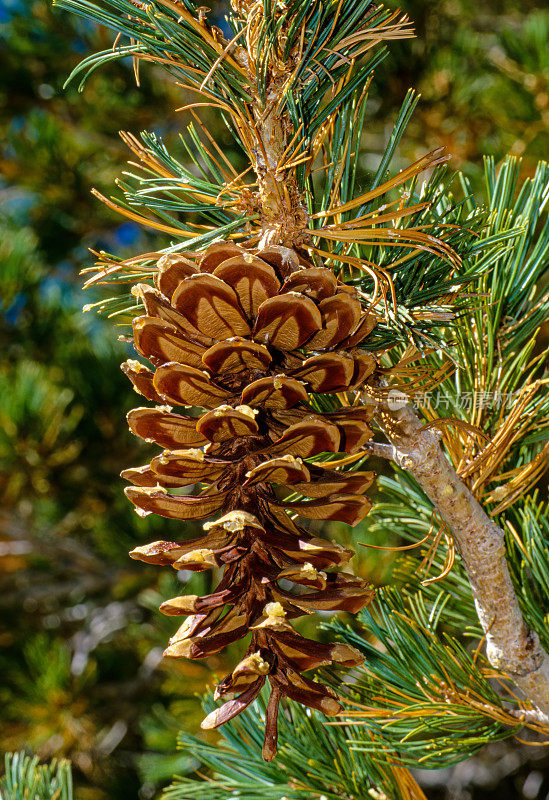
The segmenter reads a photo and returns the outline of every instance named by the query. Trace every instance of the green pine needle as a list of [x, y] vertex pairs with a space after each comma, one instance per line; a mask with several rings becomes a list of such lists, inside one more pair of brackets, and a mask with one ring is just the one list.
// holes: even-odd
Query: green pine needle
[[363, 753], [373, 754], [379, 751], [381, 742], [399, 762], [411, 767], [434, 769], [447, 767], [471, 756], [489, 742], [513, 736], [522, 726], [511, 724], [512, 717], [504, 711], [503, 704], [471, 653], [465, 650], [456, 638], [438, 631], [445, 621], [446, 599], [441, 591], [435, 603], [427, 603], [421, 595], [402, 595], [394, 587], [379, 591], [375, 604], [359, 614], [362, 627], [354, 630], [337, 621], [331, 625], [345, 641], [357, 648], [366, 656], [365, 668], [356, 670], [349, 687], [352, 702], [349, 720], [371, 732], [371, 737], [351, 737], [349, 746]]
[[5, 775], [0, 781], [0, 800], [72, 800], [73, 796], [72, 778], [70, 764], [67, 760], [54, 760], [48, 764], [40, 765], [37, 757], [31, 758], [21, 752], [5, 754]]

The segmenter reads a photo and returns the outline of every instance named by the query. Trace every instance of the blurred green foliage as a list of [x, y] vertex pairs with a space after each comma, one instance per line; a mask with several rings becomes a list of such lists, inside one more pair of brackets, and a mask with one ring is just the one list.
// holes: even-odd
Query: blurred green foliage
[[[186, 102], [183, 92], [154, 70], [141, 69], [139, 89], [129, 62], [96, 73], [82, 95], [61, 85], [81, 56], [110, 45], [111, 35], [36, 0], [5, 0], [0, 9], [0, 487], [0, 668], [4, 678], [0, 692], [0, 747], [5, 750], [27, 747], [43, 758], [70, 756], [81, 800], [153, 796], [157, 784], [192, 767], [174, 748], [178, 727], [197, 730], [200, 711], [193, 696], [224, 666], [220, 656], [203, 663], [158, 667], [162, 646], [174, 625], [155, 611], [161, 599], [173, 595], [178, 576], [131, 562], [126, 552], [140, 542], [177, 535], [175, 526], [158, 518], [138, 519], [123, 497], [119, 470], [145, 461], [146, 449], [129, 435], [123, 418], [134, 398], [117, 365], [129, 354], [112, 325], [79, 310], [101, 295], [90, 292], [83, 298], [78, 270], [91, 264], [90, 247], [131, 254], [152, 248], [155, 237], [116, 216], [89, 195], [92, 185], [108, 197], [127, 157], [117, 131], [154, 129], [171, 142], [187, 122], [173, 110]], [[417, 40], [394, 43], [391, 56], [379, 69], [362, 140], [364, 169], [377, 164], [400, 102], [411, 85], [424, 95], [400, 151], [403, 162], [443, 143], [479, 188], [482, 153], [493, 153], [498, 160], [508, 151], [523, 155], [523, 170], [529, 174], [549, 149], [548, 14], [539, 3], [487, 0], [482, 6], [469, 0], [408, 0], [401, 5], [416, 22]], [[390, 559], [386, 551], [362, 550], [359, 570], [381, 582]], [[227, 146], [226, 133], [219, 128], [220, 144]]]
[[[416, 36], [415, 40], [398, 42], [391, 46], [391, 55], [378, 70], [379, 106], [376, 112], [376, 123], [389, 121], [397, 100], [410, 85], [422, 94], [420, 104], [405, 137], [404, 154], [413, 157], [443, 143], [453, 156], [453, 164], [463, 170], [472, 180], [475, 188], [479, 189], [482, 176], [481, 155], [493, 155], [498, 162], [508, 153], [524, 157], [524, 171], [531, 175], [539, 159], [546, 159], [549, 147], [549, 12], [543, 0], [526, 0], [519, 4], [506, 0], [490, 0], [480, 3], [469, 0], [405, 0], [401, 3], [388, 3], [407, 12], [415, 24]], [[374, 133], [383, 136], [383, 128], [375, 126]]]

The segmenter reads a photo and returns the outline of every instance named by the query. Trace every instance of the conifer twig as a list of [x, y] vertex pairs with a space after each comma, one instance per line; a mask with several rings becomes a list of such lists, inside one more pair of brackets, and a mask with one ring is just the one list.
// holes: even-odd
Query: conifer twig
[[479, 619], [486, 636], [487, 657], [492, 665], [509, 675], [528, 701], [537, 711], [537, 721], [544, 723], [549, 722], [549, 656], [542, 647], [536, 633], [528, 627], [522, 615], [511, 579], [506, 557], [503, 532], [489, 517], [453, 468], [440, 447], [440, 431], [425, 428], [410, 405], [406, 404], [400, 408], [391, 410], [385, 404], [380, 410], [379, 421], [394, 449], [391, 455], [402, 468], [410, 472], [430, 499], [451, 531], [457, 550], [460, 554], [470, 582]]

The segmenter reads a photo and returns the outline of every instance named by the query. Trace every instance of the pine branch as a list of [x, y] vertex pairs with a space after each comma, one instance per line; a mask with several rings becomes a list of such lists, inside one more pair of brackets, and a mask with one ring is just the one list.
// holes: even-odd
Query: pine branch
[[[478, 298], [470, 312], [463, 314], [452, 332], [453, 341], [444, 355], [430, 354], [425, 361], [434, 369], [440, 369], [448, 353], [458, 368], [441, 383], [437, 393], [420, 403], [426, 420], [444, 430], [444, 443], [458, 474], [466, 481], [477, 498], [487, 505], [491, 515], [500, 514], [533, 487], [547, 466], [547, 431], [549, 424], [549, 397], [546, 391], [547, 378], [543, 371], [547, 353], [535, 351], [539, 329], [549, 310], [549, 297], [537, 287], [543, 283], [549, 255], [549, 219], [543, 218], [549, 192], [549, 168], [540, 162], [533, 177], [518, 188], [519, 162], [509, 157], [497, 173], [490, 159], [486, 165], [489, 215], [486, 228], [479, 238], [512, 232], [512, 247], [500, 253], [485, 272], [469, 286], [469, 291]], [[454, 420], [451, 424], [440, 421], [439, 416]]]
[[[547, 296], [536, 290], [547, 264], [547, 222], [540, 221], [547, 195], [547, 166], [541, 163], [534, 177], [517, 190], [518, 164], [510, 158], [496, 174], [493, 163], [487, 162], [488, 201], [492, 212], [484, 235], [493, 235], [514, 229], [515, 246], [492, 260], [487, 272], [469, 286], [472, 293], [478, 292], [478, 308], [462, 316], [448, 351], [458, 368], [419, 406], [430, 425], [425, 427], [411, 409], [385, 405], [383, 415], [389, 443], [372, 443], [368, 451], [397, 463], [395, 479], [381, 479], [382, 501], [375, 506], [368, 532], [401, 537], [428, 550], [423, 561], [408, 553], [393, 572], [393, 580], [403, 582], [403, 596], [410, 597], [419, 589], [424, 602], [430, 605], [432, 615], [443, 602], [445, 622], [457, 632], [475, 634], [475, 611], [463, 582], [469, 580], [488, 642], [491, 662], [522, 686], [523, 692], [543, 712], [546, 695], [547, 593], [547, 533], [544, 529], [544, 509], [535, 498], [522, 499], [546, 467], [547, 398], [540, 368], [544, 355], [532, 357], [538, 328], [547, 311]], [[547, 720], [538, 708], [521, 712], [525, 720]], [[433, 370], [440, 369], [444, 357], [432, 353], [425, 360]], [[440, 579], [417, 582], [427, 564]], [[448, 574], [453, 546], [463, 553]], [[509, 569], [506, 562], [503, 530], [508, 530]], [[507, 508], [509, 516], [499, 527], [497, 517]], [[449, 547], [436, 547], [442, 533]], [[447, 405], [441, 416], [437, 406], [440, 400]], [[449, 462], [439, 447], [443, 438]]]
[[[421, 347], [440, 341], [439, 326], [456, 318], [463, 303], [462, 288], [483, 266], [474, 237], [484, 223], [484, 211], [479, 212], [469, 200], [456, 201], [449, 192], [449, 179], [437, 168], [425, 186], [416, 191], [418, 175], [448, 161], [440, 148], [393, 175], [387, 171], [418, 99], [412, 91], [405, 99], [377, 171], [367, 178], [366, 192], [358, 192], [360, 177], [357, 157], [374, 70], [386, 55], [386, 42], [413, 35], [407, 17], [386, 10], [367, 0], [350, 5], [303, 0], [286, 9], [270, 1], [260, 5], [236, 1], [228, 19], [234, 35], [228, 39], [217, 27], [209, 25], [203, 10], [191, 2], [100, 0], [96, 3], [78, 0], [59, 0], [59, 5], [113, 29], [118, 35], [112, 50], [90, 56], [71, 75], [83, 81], [100, 65], [130, 55], [137, 61], [153, 62], [177, 77], [199, 100], [187, 106], [208, 142], [191, 125], [188, 130], [194, 149], [185, 143], [192, 165], [190, 169], [169, 155], [163, 143], [152, 134], [142, 134], [144, 146], [128, 134], [123, 137], [142, 163], [143, 174], [133, 171], [119, 183], [124, 199], [100, 198], [114, 210], [171, 238], [147, 259], [122, 262], [115, 256], [101, 252], [93, 280], [125, 290], [95, 306], [124, 325], [143, 307], [128, 297], [124, 284], [138, 277], [149, 283], [156, 260], [161, 254], [201, 250], [214, 239], [230, 237], [249, 246], [274, 244], [307, 249], [315, 264], [324, 261], [344, 281], [360, 289], [365, 304], [381, 321], [368, 347], [380, 349], [397, 342], [410, 341]], [[217, 154], [215, 140], [198, 119], [195, 109], [203, 104], [217, 109], [250, 166], [241, 176], [226, 157]], [[483, 241], [486, 252], [505, 243]], [[243, 179], [252, 170], [257, 180]]]
[[480, 622], [486, 637], [488, 657], [493, 666], [508, 674], [523, 692], [526, 698], [539, 712], [539, 722], [549, 723], [549, 656], [542, 647], [536, 634], [527, 625], [523, 619], [510, 575], [505, 554], [504, 533], [489, 517], [446, 459], [440, 447], [440, 436], [438, 432], [425, 429], [409, 404], [400, 409], [392, 410], [385, 406], [380, 415], [380, 422], [389, 440], [395, 446], [397, 463], [412, 474], [429, 497], [451, 532], [469, 578]]

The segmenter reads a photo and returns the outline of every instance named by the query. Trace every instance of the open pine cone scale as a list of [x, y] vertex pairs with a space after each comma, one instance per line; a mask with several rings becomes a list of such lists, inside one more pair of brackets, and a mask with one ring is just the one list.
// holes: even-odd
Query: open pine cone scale
[[[338, 282], [330, 269], [310, 265], [288, 248], [271, 246], [255, 253], [228, 242], [219, 242], [200, 254], [166, 255], [159, 259], [155, 288], [139, 283], [132, 291], [142, 300], [146, 313], [134, 321], [134, 348], [155, 367], [151, 370], [133, 359], [121, 365], [137, 391], [159, 407], [133, 409], [127, 419], [134, 434], [165, 449], [147, 465], [122, 472], [132, 484], [125, 492], [140, 514], [152, 513], [185, 521], [218, 516], [205, 524], [203, 537], [182, 542], [157, 542], [134, 550], [131, 555], [146, 562], [197, 571], [218, 567], [224, 574], [213, 594], [200, 598], [191, 594], [166, 601], [160, 609], [168, 615], [188, 615], [164, 654], [173, 657], [205, 658], [252, 632], [251, 643], [242, 661], [219, 684], [215, 695], [228, 701], [205, 718], [203, 728], [217, 727], [238, 714], [255, 699], [268, 679], [272, 691], [266, 714], [264, 757], [271, 760], [276, 751], [276, 721], [280, 697], [288, 697], [330, 715], [342, 709], [333, 691], [301, 674], [335, 661], [349, 666], [361, 663], [361, 655], [348, 646], [318, 643], [297, 635], [289, 620], [319, 610], [356, 612], [372, 598], [372, 589], [351, 574], [323, 571], [346, 563], [353, 554], [339, 545], [316, 538], [294, 522], [294, 515], [311, 520], [332, 520], [354, 525], [364, 518], [372, 505], [364, 493], [376, 477], [371, 471], [347, 473], [307, 460], [324, 453], [358, 453], [371, 436], [369, 409], [345, 407], [321, 415], [310, 405], [310, 395], [350, 391], [370, 380], [377, 366], [374, 356], [356, 347], [373, 329], [376, 319], [364, 312], [354, 289]], [[186, 494], [185, 487], [202, 487], [198, 494]]]

